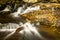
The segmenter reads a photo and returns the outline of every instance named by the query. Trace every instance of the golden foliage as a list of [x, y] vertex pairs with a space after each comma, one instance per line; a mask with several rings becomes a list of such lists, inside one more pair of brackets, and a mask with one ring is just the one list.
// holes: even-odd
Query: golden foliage
[[37, 11], [32, 12], [22, 15], [22, 16], [26, 17], [28, 20], [33, 21], [40, 21], [40, 20], [45, 18], [46, 19], [50, 21], [52, 23], [53, 23], [54, 26], [57, 20], [57, 17], [55, 13], [51, 11], [47, 10], [39, 10]]

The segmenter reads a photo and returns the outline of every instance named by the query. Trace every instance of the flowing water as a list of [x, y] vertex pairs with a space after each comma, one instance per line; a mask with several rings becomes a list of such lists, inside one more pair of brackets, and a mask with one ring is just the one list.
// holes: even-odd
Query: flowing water
[[[31, 22], [25, 22], [27, 23], [22, 24], [24, 23], [17, 24], [13, 23], [9, 23], [2, 26], [4, 27], [1, 27], [0, 31], [13, 31], [13, 32], [9, 34], [4, 38], [6, 39], [13, 35], [14, 34], [16, 29], [20, 27], [24, 27], [25, 28], [18, 33], [20, 33], [24, 36], [24, 40], [45, 40], [43, 36], [42, 38], [42, 36], [38, 31], [36, 27], [37, 26], [33, 26], [35, 25], [30, 23]], [[19, 15], [21, 15], [25, 13], [30, 12], [34, 10], [39, 10], [39, 6], [36, 6], [31, 8], [29, 7], [25, 10], [21, 7], [18, 8], [17, 12], [11, 13], [12, 17], [19, 17]], [[22, 10], [23, 10], [23, 11], [22, 12]]]
[[40, 35], [40, 34], [36, 28], [35, 26], [28, 22], [27, 22], [23, 25], [22, 25], [24, 28], [25, 29], [19, 32], [22, 33], [25, 37], [25, 39], [30, 40], [38, 40], [43, 39], [41, 40], [45, 39], [41, 36], [43, 35]]

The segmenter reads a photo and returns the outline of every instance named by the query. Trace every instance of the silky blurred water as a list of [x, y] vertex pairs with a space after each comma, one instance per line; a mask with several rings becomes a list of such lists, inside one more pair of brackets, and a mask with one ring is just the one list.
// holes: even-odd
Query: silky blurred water
[[[24, 36], [24, 40], [45, 40], [43, 36], [42, 38], [42, 36], [38, 31], [36, 28], [36, 25], [35, 27], [33, 23], [33, 25], [29, 22], [27, 22], [23, 24], [23, 22], [19, 24], [13, 23], [8, 23], [3, 25], [0, 29], [0, 31], [13, 31], [13, 32], [9, 34], [4, 38], [6, 39], [13, 35], [14, 34], [16, 29], [22, 26], [23, 27], [25, 28], [21, 31], [20, 32], [18, 32]], [[19, 7], [16, 12], [10, 14], [13, 18], [17, 17], [17, 18], [21, 16], [18, 16], [26, 13], [31, 12], [35, 10], [39, 10], [40, 8], [40, 6], [36, 6], [34, 7], [26, 7], [28, 8], [24, 10], [24, 8], [23, 7]], [[8, 8], [6, 8], [2, 11], [6, 11], [4, 10], [9, 11]], [[17, 20], [17, 19], [16, 18], [16, 20]]]

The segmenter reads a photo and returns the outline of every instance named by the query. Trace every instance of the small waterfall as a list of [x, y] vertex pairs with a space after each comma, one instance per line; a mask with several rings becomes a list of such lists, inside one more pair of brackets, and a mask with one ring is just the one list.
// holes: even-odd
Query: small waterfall
[[31, 12], [37, 10], [41, 9], [40, 8], [40, 6], [37, 6], [33, 7], [28, 7], [23, 13], [23, 14], [26, 13]]
[[28, 22], [27, 22], [23, 25], [22, 25], [24, 28], [25, 29], [19, 32], [23, 34], [25, 39], [23, 40], [38, 40], [42, 39], [43, 40], [44, 39], [40, 33], [38, 31], [35, 26]]
[[[22, 23], [22, 24], [17, 24], [20, 25], [20, 26], [18, 26], [18, 27], [21, 27], [21, 26], [25, 28], [18, 33], [21, 33], [24, 37], [23, 37], [24, 40], [45, 40], [44, 37], [42, 37], [42, 35], [38, 31], [34, 25], [32, 25], [30, 22], [27, 22], [25, 23], [24, 24]], [[23, 7], [20, 7], [18, 9], [17, 12], [12, 13], [10, 15], [12, 15], [12, 17], [19, 17], [19, 15], [27, 13], [27, 12], [31, 12], [35, 10], [39, 10], [40, 9], [40, 6], [35, 6], [35, 7], [27, 7], [27, 9], [25, 9]], [[15, 31], [17, 28], [13, 29], [14, 31], [6, 36], [6, 39], [8, 38], [11, 36], [15, 33]], [[11, 28], [14, 25], [8, 27], [8, 24], [6, 28], [9, 28], [10, 27], [10, 29], [8, 29], [12, 31], [12, 28]], [[9, 24], [9, 25], [11, 25]], [[15, 26], [15, 25], [14, 26]], [[16, 26], [17, 27], [17, 26]], [[4, 27], [5, 28], [5, 27]], [[14, 28], [14, 27], [13, 27]]]
[[14, 31], [20, 26], [17, 24], [13, 23], [10, 23], [6, 24], [0, 25], [0, 31]]
[[24, 7], [20, 7], [16, 10], [18, 11], [10, 14], [14, 17], [19, 17], [19, 15], [20, 15], [31, 12], [37, 10], [41, 9], [40, 8], [40, 6], [30, 7], [26, 7], [22, 6]]
[[[20, 27], [21, 27], [25, 28], [19, 32], [19, 33], [23, 35], [23, 39], [21, 40], [45, 40], [43, 36], [42, 38], [42, 36], [38, 31], [35, 26], [28, 22], [27, 21], [24, 25], [23, 22]], [[11, 33], [6, 36], [5, 39], [9, 38], [10, 36], [14, 35], [15, 31]]]

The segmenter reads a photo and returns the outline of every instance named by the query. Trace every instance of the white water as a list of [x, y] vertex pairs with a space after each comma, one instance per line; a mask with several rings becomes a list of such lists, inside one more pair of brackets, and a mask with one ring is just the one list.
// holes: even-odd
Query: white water
[[[24, 35], [25, 40], [26, 39], [33, 40], [38, 40], [42, 39], [43, 40], [44, 38], [44, 36], [43, 38], [37, 30], [35, 26], [28, 22], [27, 21], [24, 25], [23, 22], [20, 27], [24, 27], [24, 29], [19, 32], [20, 34]], [[14, 32], [11, 33], [6, 36], [5, 39], [9, 38], [11, 36], [15, 33], [15, 29]]]
[[28, 7], [22, 14], [30, 12], [37, 10], [41, 9], [40, 8], [40, 6], [37, 6], [33, 7]]
[[9, 10], [8, 6], [3, 10], [1, 11], [10, 11], [10, 8]]
[[[24, 34], [25, 39], [32, 40], [37, 40], [44, 39], [41, 35], [37, 30], [36, 27], [29, 22], [27, 22], [25, 23], [23, 24], [22, 22], [20, 25], [25, 28], [23, 30], [18, 33], [21, 33], [23, 36]], [[12, 17], [20, 17], [18, 16], [26, 13], [31, 12], [35, 10], [39, 10], [41, 8], [38, 6], [36, 6], [31, 8], [29, 7], [25, 10], [21, 7], [18, 8], [17, 12], [11, 13]], [[16, 29], [18, 28], [15, 29], [11, 30], [13, 29], [9, 29], [9, 31], [13, 31], [13, 32], [9, 34], [4, 38], [6, 39], [14, 34]], [[22, 10], [23, 10], [23, 11], [22, 12]], [[11, 26], [10, 25], [10, 27], [11, 27]]]
[[[30, 40], [37, 40], [41, 38], [42, 39], [44, 39], [37, 30], [35, 26], [28, 22], [27, 21], [24, 25], [20, 25], [24, 27], [24, 30], [20, 31], [20, 33], [22, 33], [24, 35], [26, 35], [24, 36]], [[36, 39], [36, 37], [37, 37], [37, 38]]]
[[34, 7], [26, 7], [28, 8], [24, 10], [24, 7], [20, 7], [16, 10], [18, 11], [10, 14], [14, 17], [20, 17], [18, 16], [26, 13], [31, 12], [35, 10], [39, 10], [40, 8], [40, 6], [36, 6]]

